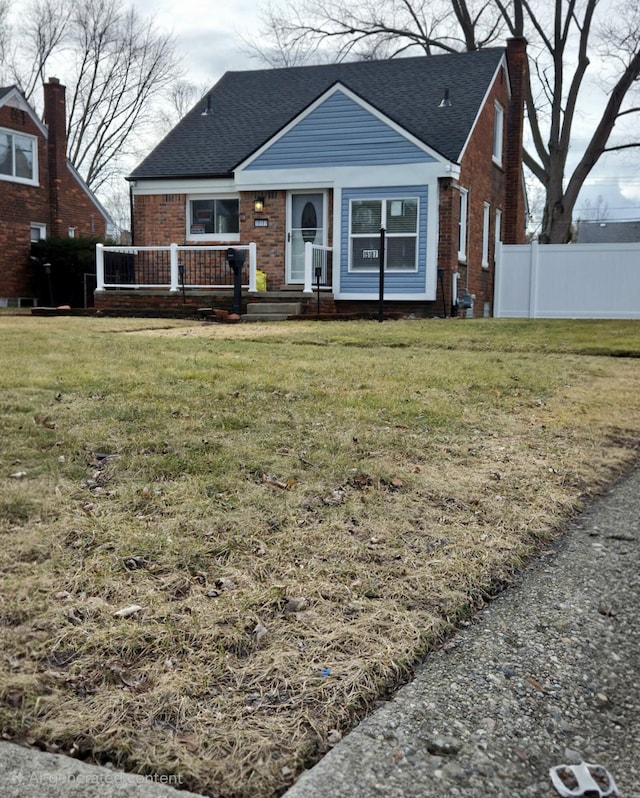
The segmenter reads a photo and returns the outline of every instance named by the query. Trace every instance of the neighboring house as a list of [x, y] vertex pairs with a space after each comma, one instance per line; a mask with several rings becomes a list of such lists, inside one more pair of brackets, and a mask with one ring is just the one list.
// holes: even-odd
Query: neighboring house
[[601, 221], [588, 221], [578, 220], [577, 225], [576, 243], [585, 244], [635, 243], [640, 242], [640, 221], [619, 221], [615, 222]]
[[467, 53], [227, 73], [129, 176], [133, 207], [133, 244], [141, 247], [175, 244], [238, 246], [256, 242], [258, 268], [266, 273], [269, 291], [296, 291], [304, 283], [304, 246], [307, 241], [332, 249], [330, 286], [335, 311], [374, 309], [379, 289], [378, 258], [381, 226], [387, 231], [385, 297], [388, 309], [428, 316], [457, 313], [458, 302], [464, 295], [470, 316], [492, 315], [495, 242], [521, 243], [525, 236], [525, 200], [522, 167], [523, 98], [527, 63], [524, 39], [510, 39], [506, 47]]
[[16, 86], [0, 88], [0, 305], [15, 304], [33, 301], [32, 268], [30, 261], [30, 243], [47, 237], [86, 236], [105, 237], [110, 220], [109, 216], [66, 157], [66, 124], [65, 89], [55, 77], [44, 84], [44, 124]]

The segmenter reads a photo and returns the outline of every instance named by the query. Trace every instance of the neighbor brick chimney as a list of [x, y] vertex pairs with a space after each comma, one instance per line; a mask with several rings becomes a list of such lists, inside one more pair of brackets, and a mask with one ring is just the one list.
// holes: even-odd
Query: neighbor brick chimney
[[64, 235], [62, 220], [60, 216], [60, 202], [62, 181], [67, 167], [66, 149], [67, 145], [66, 130], [66, 89], [56, 77], [51, 77], [44, 85], [44, 121], [48, 129], [48, 158], [50, 195], [51, 235], [56, 236]]
[[525, 243], [526, 212], [522, 166], [523, 150], [524, 108], [527, 80], [527, 66], [526, 39], [519, 37], [507, 40], [507, 59], [511, 89], [511, 99], [506, 121], [505, 162], [506, 200], [503, 221], [503, 242], [509, 244]]

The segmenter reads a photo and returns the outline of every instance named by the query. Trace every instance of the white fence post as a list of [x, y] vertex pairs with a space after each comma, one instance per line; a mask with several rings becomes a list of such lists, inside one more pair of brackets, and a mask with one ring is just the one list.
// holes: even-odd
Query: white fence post
[[532, 241], [530, 249], [529, 278], [529, 299], [528, 318], [536, 318], [537, 308], [537, 302], [539, 262], [539, 244], [537, 239]]
[[104, 292], [104, 246], [99, 243], [96, 246], [96, 292]]
[[257, 246], [255, 242], [251, 242], [249, 245], [249, 261], [250, 259], [249, 268], [249, 292], [257, 292]]
[[304, 255], [304, 282], [303, 293], [313, 294], [312, 286], [313, 276], [313, 247], [311, 242], [305, 242]]
[[499, 318], [501, 314], [502, 302], [502, 280], [503, 256], [502, 243], [500, 240], [496, 240], [495, 245], [495, 266], [494, 289], [494, 302], [493, 315], [495, 318]]
[[177, 293], [179, 290], [179, 278], [178, 255], [178, 245], [174, 243], [170, 243], [170, 293]]

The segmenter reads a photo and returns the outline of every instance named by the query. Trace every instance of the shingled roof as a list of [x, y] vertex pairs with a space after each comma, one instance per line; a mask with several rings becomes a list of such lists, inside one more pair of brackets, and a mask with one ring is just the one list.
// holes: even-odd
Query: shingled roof
[[19, 92], [19, 90], [17, 86], [13, 85], [12, 86], [0, 87], [0, 100], [2, 100], [5, 96], [14, 91]]
[[[502, 48], [489, 48], [481, 51], [431, 56], [286, 68], [227, 72], [210, 91], [208, 96], [201, 100], [130, 175], [130, 180], [230, 176], [236, 167], [332, 86], [340, 83], [449, 160], [457, 162], [487, 90], [506, 51]], [[445, 89], [449, 90], [450, 106], [439, 107]]]

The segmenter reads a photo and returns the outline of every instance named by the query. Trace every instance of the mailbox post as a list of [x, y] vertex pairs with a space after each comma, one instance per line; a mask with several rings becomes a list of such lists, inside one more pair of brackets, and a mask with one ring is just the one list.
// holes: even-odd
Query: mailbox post
[[234, 273], [234, 288], [233, 313], [241, 316], [242, 310], [242, 270], [246, 255], [244, 250], [239, 251], [231, 247], [227, 249], [227, 263]]

